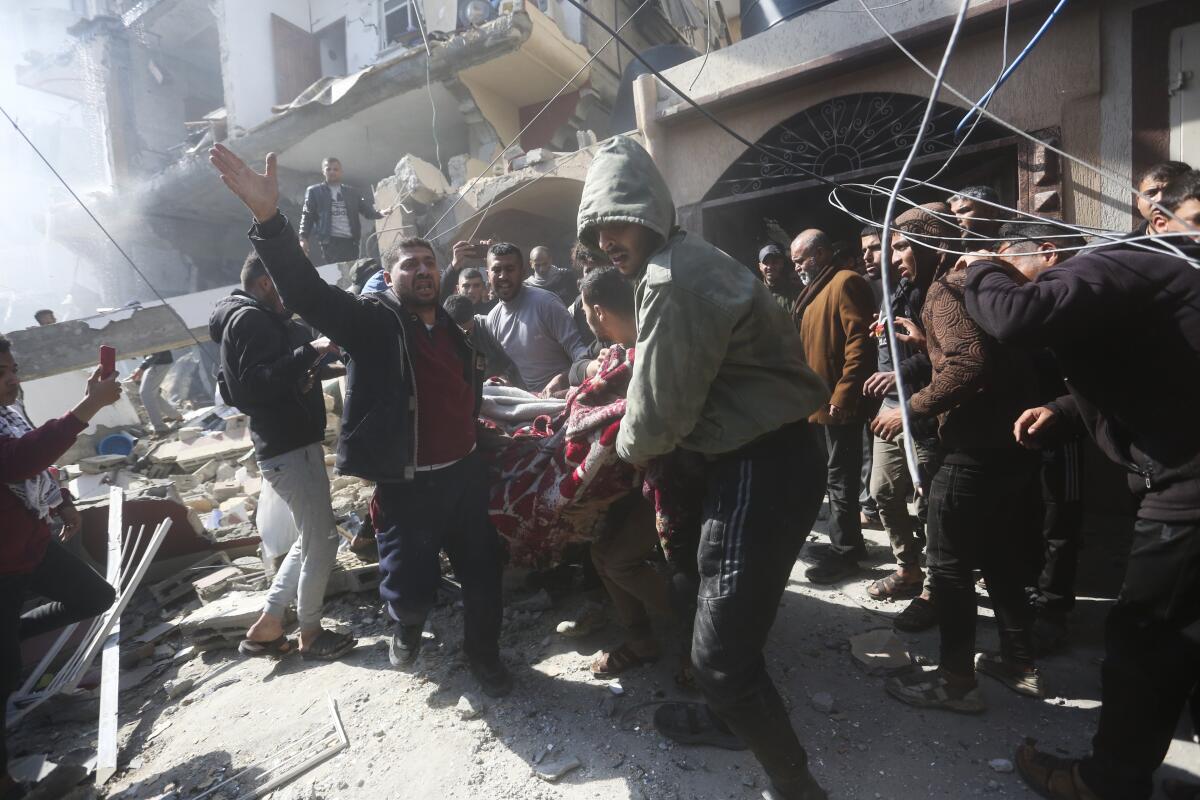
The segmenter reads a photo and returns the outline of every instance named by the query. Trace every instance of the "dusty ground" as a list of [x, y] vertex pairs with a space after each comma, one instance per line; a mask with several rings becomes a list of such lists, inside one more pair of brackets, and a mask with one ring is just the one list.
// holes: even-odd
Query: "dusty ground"
[[[337, 698], [352, 747], [271, 796], [278, 798], [441, 798], [610, 799], [758, 798], [765, 779], [749, 754], [677, 747], [654, 732], [647, 703], [682, 696], [672, 680], [673, 658], [627, 675], [619, 698], [586, 670], [592, 653], [621, 635], [614, 623], [588, 640], [564, 640], [553, 628], [586, 600], [576, 595], [550, 611], [508, 617], [501, 646], [517, 680], [515, 692], [469, 720], [456, 708], [462, 694], [476, 689], [457, 656], [462, 613], [450, 604], [435, 611], [431, 627], [435, 635], [415, 673], [397, 672], [387, 663], [385, 626], [376, 597], [349, 594], [331, 604], [329, 620], [361, 636], [357, 652], [341, 663], [311, 665], [295, 658], [278, 663], [240, 659], [233, 650], [208, 652], [121, 695], [122, 770], [101, 793], [119, 798], [194, 797], [239, 772], [243, 773], [213, 796], [231, 800], [263, 784], [297, 751], [292, 745], [308, 734], [331, 729], [326, 696]], [[812, 770], [835, 798], [960, 798], [980, 796], [1034, 797], [1015, 774], [993, 771], [990, 759], [1009, 759], [1024, 736], [1067, 754], [1085, 750], [1097, 716], [1101, 623], [1110, 601], [1083, 598], [1074, 618], [1072, 647], [1042, 664], [1050, 696], [1043, 702], [1022, 698], [983, 677], [989, 711], [981, 717], [917, 711], [884, 695], [881, 678], [868, 675], [849, 657], [847, 637], [888, 625], [900, 606], [869, 601], [863, 578], [829, 589], [805, 583], [802, 562], [796, 565], [766, 656], [812, 759]], [[13, 750], [86, 757], [95, 742], [94, 706], [59, 703], [19, 731]], [[1085, 551], [1083, 594], [1095, 593], [1093, 583], [1109, 585], [1119, 561], [1119, 538]], [[1182, 725], [1160, 776], [1181, 770], [1200, 775], [1200, 750]], [[533, 763], [574, 756], [583, 764], [554, 785], [534, 775]], [[179, 676], [206, 680], [181, 701], [167, 701], [161, 684]], [[915, 654], [936, 658], [936, 632], [901, 637]], [[883, 533], [869, 530], [877, 577], [886, 573], [888, 554]], [[833, 713], [815, 710], [809, 698], [820, 691], [834, 695]], [[991, 623], [983, 620], [980, 645], [995, 645]]]

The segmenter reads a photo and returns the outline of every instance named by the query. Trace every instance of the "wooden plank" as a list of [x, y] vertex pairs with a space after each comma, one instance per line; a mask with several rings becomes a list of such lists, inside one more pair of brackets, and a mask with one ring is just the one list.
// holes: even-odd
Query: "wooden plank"
[[[116, 773], [118, 744], [117, 738], [120, 665], [120, 613], [114, 615], [114, 619], [103, 645], [96, 771], [96, 783], [102, 786]], [[124, 492], [118, 487], [113, 487], [110, 493], [109, 506], [109, 545], [107, 555], [107, 581], [115, 587], [120, 587], [122, 566], [122, 545]]]

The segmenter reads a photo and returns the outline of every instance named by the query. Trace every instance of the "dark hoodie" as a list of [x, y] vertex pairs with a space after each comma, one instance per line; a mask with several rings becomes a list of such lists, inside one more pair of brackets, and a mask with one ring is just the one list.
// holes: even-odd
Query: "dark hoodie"
[[[984, 261], [970, 266], [965, 290], [968, 311], [984, 330], [1001, 341], [1028, 346], [1048, 346], [1054, 351], [1071, 394], [1061, 402], [1062, 411], [1079, 416], [1104, 453], [1129, 470], [1129, 485], [1140, 502], [1139, 517], [1155, 521], [1188, 522], [1200, 520], [1200, 428], [1195, 421], [1195, 406], [1200, 393], [1200, 270], [1164, 250], [1148, 250], [1122, 243], [1080, 254], [1043, 273], [1036, 282], [1021, 284], [999, 265]], [[1175, 243], [1192, 259], [1200, 259], [1200, 245]]]
[[220, 348], [220, 384], [224, 399], [250, 417], [250, 430], [258, 459], [266, 459], [321, 441], [325, 434], [325, 407], [319, 380], [309, 378], [318, 361], [317, 353], [309, 343], [313, 333], [300, 323], [277, 314], [240, 289], [219, 301], [210, 316], [210, 337]]

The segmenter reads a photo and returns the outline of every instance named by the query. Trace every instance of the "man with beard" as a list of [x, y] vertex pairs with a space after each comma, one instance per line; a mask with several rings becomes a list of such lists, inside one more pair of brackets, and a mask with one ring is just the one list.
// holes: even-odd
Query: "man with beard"
[[817, 557], [817, 563], [806, 571], [806, 578], [815, 583], [831, 585], [859, 571], [858, 562], [866, 557], [859, 506], [863, 449], [863, 386], [876, 364], [870, 327], [874, 312], [872, 291], [864, 278], [848, 267], [834, 261], [832, 244], [825, 232], [811, 228], [799, 234], [791, 244], [791, 258], [797, 270], [806, 273], [808, 280], [793, 309], [808, 366], [833, 389], [829, 402], [808, 419], [822, 428], [828, 454], [827, 487], [830, 509], [828, 549]]
[[459, 278], [457, 294], [467, 297], [472, 305], [472, 312], [476, 315], [487, 315], [495, 306], [497, 301], [488, 297], [488, 288], [481, 271], [475, 268], [462, 269]]
[[521, 250], [511, 243], [501, 242], [492, 245], [488, 250], [487, 261], [492, 284], [500, 302], [487, 316], [485, 325], [516, 365], [528, 390], [535, 393], [569, 388], [568, 374], [574, 364], [590, 360], [588, 347], [581, 339], [565, 306], [557, 296], [548, 291], [523, 282], [525, 267]]
[[704, 460], [703, 522], [698, 554], [700, 580], [691, 653], [695, 678], [709, 704], [666, 703], [655, 714], [656, 728], [677, 742], [752, 749], [773, 783], [768, 796], [791, 800], [823, 800], [827, 796], [808, 770], [807, 759], [761, 654], [797, 556], [814, 522], [824, 489], [825, 469], [816, 437], [806, 418], [828, 401], [828, 391], [803, 362], [798, 333], [765, 288], [745, 267], [708, 243], [675, 227], [675, 209], [667, 186], [646, 150], [626, 136], [615, 136], [602, 145], [589, 168], [579, 210], [579, 239], [604, 251], [623, 274], [635, 282], [636, 354], [625, 414], [615, 443], [618, 456], [630, 464], [644, 464], [683, 448]]
[[781, 246], [775, 243], [771, 243], [762, 247], [758, 254], [758, 270], [764, 282], [778, 305], [786, 312], [790, 314], [797, 298], [804, 287], [798, 277], [791, 261]]
[[337, 452], [337, 471], [377, 483], [371, 511], [380, 551], [380, 593], [396, 626], [388, 656], [395, 667], [409, 667], [418, 659], [425, 619], [433, 606], [441, 579], [438, 554], [444, 549], [462, 588], [465, 612], [463, 650], [470, 670], [487, 694], [499, 697], [511, 691], [512, 679], [499, 657], [498, 641], [502, 618], [500, 544], [488, 516], [488, 479], [485, 465], [476, 449], [476, 424], [482, 393], [482, 360], [439, 303], [439, 271], [431, 243], [414, 237], [398, 242], [383, 259], [389, 290], [356, 298], [324, 282], [305, 255], [287, 219], [279, 212], [275, 154], [268, 155], [265, 174], [258, 174], [221, 144], [209, 153], [226, 186], [247, 205], [255, 220], [249, 236], [286, 305], [329, 336], [351, 355], [347, 374], [348, 388]]

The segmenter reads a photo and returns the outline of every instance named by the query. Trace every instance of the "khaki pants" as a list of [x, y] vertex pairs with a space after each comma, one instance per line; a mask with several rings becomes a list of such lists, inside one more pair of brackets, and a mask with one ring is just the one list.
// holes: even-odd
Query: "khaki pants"
[[618, 618], [634, 638], [648, 638], [652, 633], [650, 615], [671, 620], [675, 617], [671, 604], [667, 579], [649, 563], [657, 538], [653, 509], [647, 501], [638, 497], [627, 514], [590, 546], [591, 556], [597, 571], [612, 601]]
[[[913, 490], [903, 443], [904, 434], [889, 442], [875, 436], [873, 450], [873, 466], [870, 486], [884, 527], [888, 534], [897, 565], [902, 568], [918, 568], [924, 537], [919, 536], [909, 513], [907, 499]], [[914, 447], [919, 463], [926, 467], [926, 475], [931, 471], [927, 468], [935, 462], [936, 454], [918, 440], [914, 440]], [[918, 503], [924, 505], [924, 498], [919, 498]]]

